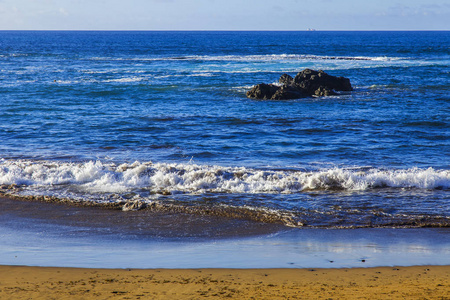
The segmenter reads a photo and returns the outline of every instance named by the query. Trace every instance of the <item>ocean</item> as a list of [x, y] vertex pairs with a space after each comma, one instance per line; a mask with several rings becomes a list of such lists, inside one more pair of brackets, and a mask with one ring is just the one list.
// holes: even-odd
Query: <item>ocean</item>
[[[34, 201], [37, 206], [49, 202], [73, 203], [78, 205], [123, 208], [122, 217], [139, 209], [157, 214], [170, 214], [173, 218], [171, 232], [182, 232], [184, 227], [177, 223], [177, 216], [188, 215], [190, 220], [212, 217], [221, 218], [222, 223], [240, 221], [306, 229], [403, 228], [450, 227], [450, 32], [144, 32], [0, 31], [0, 195], [9, 199]], [[322, 70], [331, 75], [349, 77], [354, 90], [334, 96], [305, 98], [294, 100], [254, 100], [246, 97], [246, 92], [257, 83], [276, 83], [283, 72], [292, 76], [306, 68]], [[233, 231], [236, 237], [247, 233], [244, 226]], [[11, 204], [3, 207], [12, 214]], [[154, 222], [150, 216], [142, 222]]]

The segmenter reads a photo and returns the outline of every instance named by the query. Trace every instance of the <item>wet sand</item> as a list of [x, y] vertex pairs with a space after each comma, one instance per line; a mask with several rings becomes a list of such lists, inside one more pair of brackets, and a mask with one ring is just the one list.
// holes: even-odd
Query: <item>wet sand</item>
[[123, 235], [135, 236], [141, 238], [226, 238], [261, 235], [274, 233], [287, 227], [281, 224], [258, 222], [242, 219], [232, 219], [220, 216], [202, 215], [177, 212], [156, 212], [148, 210], [130, 211], [125, 212], [120, 209], [115, 209], [110, 207], [78, 205], [74, 203], [66, 202], [60, 203], [56, 202], [34, 201], [17, 198], [5, 197], [0, 194], [0, 220], [13, 220], [21, 227], [27, 227], [30, 221], [57, 226], [69, 226], [73, 228], [89, 228], [90, 234], [118, 236]]
[[377, 268], [331, 269], [148, 269], [89, 269], [0, 266], [0, 299], [154, 299], [199, 299], [203, 298], [260, 299], [427, 299], [450, 299], [450, 266], [381, 267]]
[[439, 265], [450, 265], [450, 228], [407, 228], [403, 229], [381, 228], [353, 229], [302, 229], [245, 220], [232, 220], [215, 216], [203, 216], [175, 213], [161, 213], [144, 210], [124, 212], [120, 210], [31, 201], [21, 201], [0, 197], [0, 265], [90, 268], [188, 269], [195, 268], [295, 268], [348, 268], [390, 266]]

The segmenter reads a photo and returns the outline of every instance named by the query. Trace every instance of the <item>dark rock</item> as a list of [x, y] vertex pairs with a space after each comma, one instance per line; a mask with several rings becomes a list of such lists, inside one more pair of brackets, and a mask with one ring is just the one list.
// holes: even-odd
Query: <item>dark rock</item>
[[281, 84], [286, 85], [290, 85], [294, 83], [294, 78], [291, 76], [287, 74], [284, 74], [280, 77], [279, 82]]
[[305, 69], [304, 71], [300, 72], [295, 76], [294, 80], [295, 84], [299, 85], [301, 88], [306, 89], [309, 94], [314, 94], [316, 90], [321, 87], [326, 88], [330, 90], [341, 91], [352, 91], [353, 89], [348, 78], [331, 76], [321, 70], [317, 71], [309, 69]]
[[247, 93], [247, 97], [257, 99], [270, 100], [277, 100], [296, 99], [311, 96], [328, 96], [338, 94], [334, 91], [352, 91], [353, 89], [349, 79], [344, 77], [338, 77], [330, 75], [321, 70], [317, 71], [309, 69], [305, 69], [297, 74], [294, 78], [287, 74], [284, 74], [280, 77], [279, 82], [283, 86], [278, 86], [271, 84], [259, 84], [255, 86], [249, 91]]
[[273, 95], [270, 100], [280, 100], [297, 99], [302, 98], [310, 96], [297, 88], [293, 86], [286, 86], [286, 85], [277, 89], [277, 90]]
[[255, 86], [249, 91], [248, 91], [246, 95], [250, 98], [267, 100], [272, 98], [272, 97], [279, 88], [279, 87], [272, 84], [266, 84], [262, 83]]
[[317, 96], [326, 96], [337, 95], [337, 93], [327, 87], [321, 86], [316, 90], [315, 89], [314, 95]]

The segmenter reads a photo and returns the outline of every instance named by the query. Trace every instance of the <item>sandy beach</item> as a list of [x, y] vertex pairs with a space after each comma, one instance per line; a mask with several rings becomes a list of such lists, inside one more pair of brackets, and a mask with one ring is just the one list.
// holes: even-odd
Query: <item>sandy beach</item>
[[216, 298], [251, 299], [450, 299], [450, 266], [425, 266], [336, 269], [97, 269], [0, 266], [0, 299], [149, 299], [195, 299], [211, 297]]

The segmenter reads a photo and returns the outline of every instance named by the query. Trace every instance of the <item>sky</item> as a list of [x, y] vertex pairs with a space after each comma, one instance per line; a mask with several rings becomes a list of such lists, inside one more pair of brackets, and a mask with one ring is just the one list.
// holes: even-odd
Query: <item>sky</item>
[[285, 0], [279, 1], [269, 0], [105, 0], [0, 0], [0, 30], [306, 30], [310, 28], [318, 30], [450, 30], [450, 0]]

